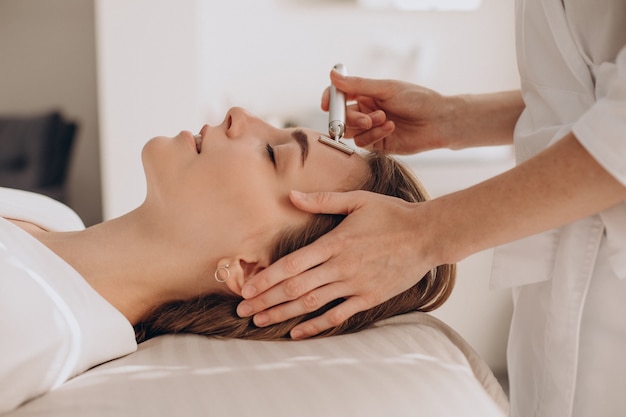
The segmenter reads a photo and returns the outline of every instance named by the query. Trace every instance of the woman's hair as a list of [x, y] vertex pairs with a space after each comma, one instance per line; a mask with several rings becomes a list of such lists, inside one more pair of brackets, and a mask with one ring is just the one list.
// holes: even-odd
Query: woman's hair
[[[289, 332], [297, 324], [319, 315], [343, 301], [339, 299], [311, 313], [265, 327], [255, 327], [251, 317], [241, 318], [235, 313], [241, 297], [223, 294], [208, 294], [188, 300], [169, 302], [155, 309], [143, 320], [135, 326], [136, 340], [141, 342], [159, 335], [177, 333], [188, 333], [227, 338], [238, 338], [262, 340], [273, 340], [289, 338]], [[324, 332], [320, 336], [335, 335], [355, 332], [366, 328], [378, 321], [389, 317], [414, 311], [430, 311], [436, 309], [447, 300], [455, 284], [456, 267], [452, 264], [445, 264], [437, 267], [430, 271], [413, 287], [379, 305], [354, 315], [341, 324]], [[428, 197], [421, 184], [411, 172], [391, 157], [375, 152], [366, 156], [370, 169], [370, 174], [359, 189], [396, 197], [411, 202], [424, 202]], [[342, 215], [317, 214], [303, 227], [294, 228], [279, 234], [271, 251], [271, 263], [276, 260], [314, 241], [337, 226], [346, 217]]]

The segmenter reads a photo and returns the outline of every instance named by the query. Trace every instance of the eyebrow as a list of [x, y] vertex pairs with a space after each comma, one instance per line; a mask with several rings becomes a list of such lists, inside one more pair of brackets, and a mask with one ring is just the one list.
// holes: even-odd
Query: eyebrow
[[303, 165], [308, 155], [309, 147], [308, 135], [301, 129], [297, 129], [293, 131], [292, 130], [291, 135], [300, 147], [301, 151], [302, 159], [302, 165]]

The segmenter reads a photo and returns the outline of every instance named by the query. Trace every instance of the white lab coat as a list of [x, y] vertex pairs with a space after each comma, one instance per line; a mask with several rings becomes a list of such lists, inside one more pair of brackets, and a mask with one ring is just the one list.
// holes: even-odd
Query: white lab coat
[[[556, 230], [550, 231], [497, 248], [494, 253], [492, 286], [514, 286], [514, 311], [507, 354], [510, 380], [511, 415], [515, 417], [624, 416], [626, 412], [626, 205], [621, 203], [616, 207]], [[515, 129], [515, 149], [518, 162], [528, 159], [572, 131], [579, 141], [604, 168], [626, 186], [626, 0], [516, 0], [517, 48], [522, 90], [526, 107]]]
[[135, 351], [137, 347], [132, 326], [125, 317], [96, 292], [74, 269], [36, 239], [6, 219], [26, 220], [51, 231], [71, 231], [84, 229], [82, 222], [72, 210], [58, 202], [43, 196], [23, 191], [0, 188], [0, 415], [23, 403], [59, 386], [70, 378], [98, 364]]

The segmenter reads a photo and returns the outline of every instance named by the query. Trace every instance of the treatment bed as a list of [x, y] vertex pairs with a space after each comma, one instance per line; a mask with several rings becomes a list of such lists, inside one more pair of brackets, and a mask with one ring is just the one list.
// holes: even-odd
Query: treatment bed
[[458, 334], [439, 320], [425, 313], [412, 313], [382, 321], [373, 328], [354, 334], [302, 341], [284, 341], [268, 342], [214, 339], [193, 335], [174, 335], [162, 336], [140, 344], [137, 352], [95, 367], [65, 383], [55, 390], [25, 404], [4, 416], [11, 417], [114, 417], [273, 416], [377, 416], [505, 416], [508, 412], [507, 398], [488, 366]]

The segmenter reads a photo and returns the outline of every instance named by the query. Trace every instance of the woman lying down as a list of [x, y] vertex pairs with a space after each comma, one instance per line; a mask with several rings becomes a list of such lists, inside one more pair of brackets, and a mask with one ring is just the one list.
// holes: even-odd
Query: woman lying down
[[[425, 193], [418, 181], [395, 160], [382, 154], [348, 155], [317, 141], [320, 133], [306, 129], [278, 129], [238, 108], [232, 108], [219, 126], [203, 126], [198, 142], [189, 131], [172, 138], [155, 137], [144, 146], [142, 157], [147, 183], [147, 196], [141, 205], [125, 215], [85, 229], [77, 216], [67, 207], [44, 197], [22, 191], [0, 189], [0, 304], [2, 311], [0, 357], [0, 413], [16, 408], [25, 401], [42, 394], [91, 367], [135, 351], [139, 342], [166, 333], [192, 333], [210, 336], [269, 340], [287, 338], [291, 328], [305, 317], [268, 327], [257, 328], [249, 318], [239, 318], [236, 311], [243, 282], [278, 258], [305, 245], [337, 226], [343, 217], [338, 215], [312, 215], [298, 210], [289, 202], [289, 192], [364, 190], [395, 196], [411, 202], [424, 201]], [[413, 311], [429, 311], [444, 303], [454, 286], [455, 266], [443, 265], [428, 274], [412, 288], [381, 305], [357, 315], [326, 335], [356, 332], [384, 318]]]

